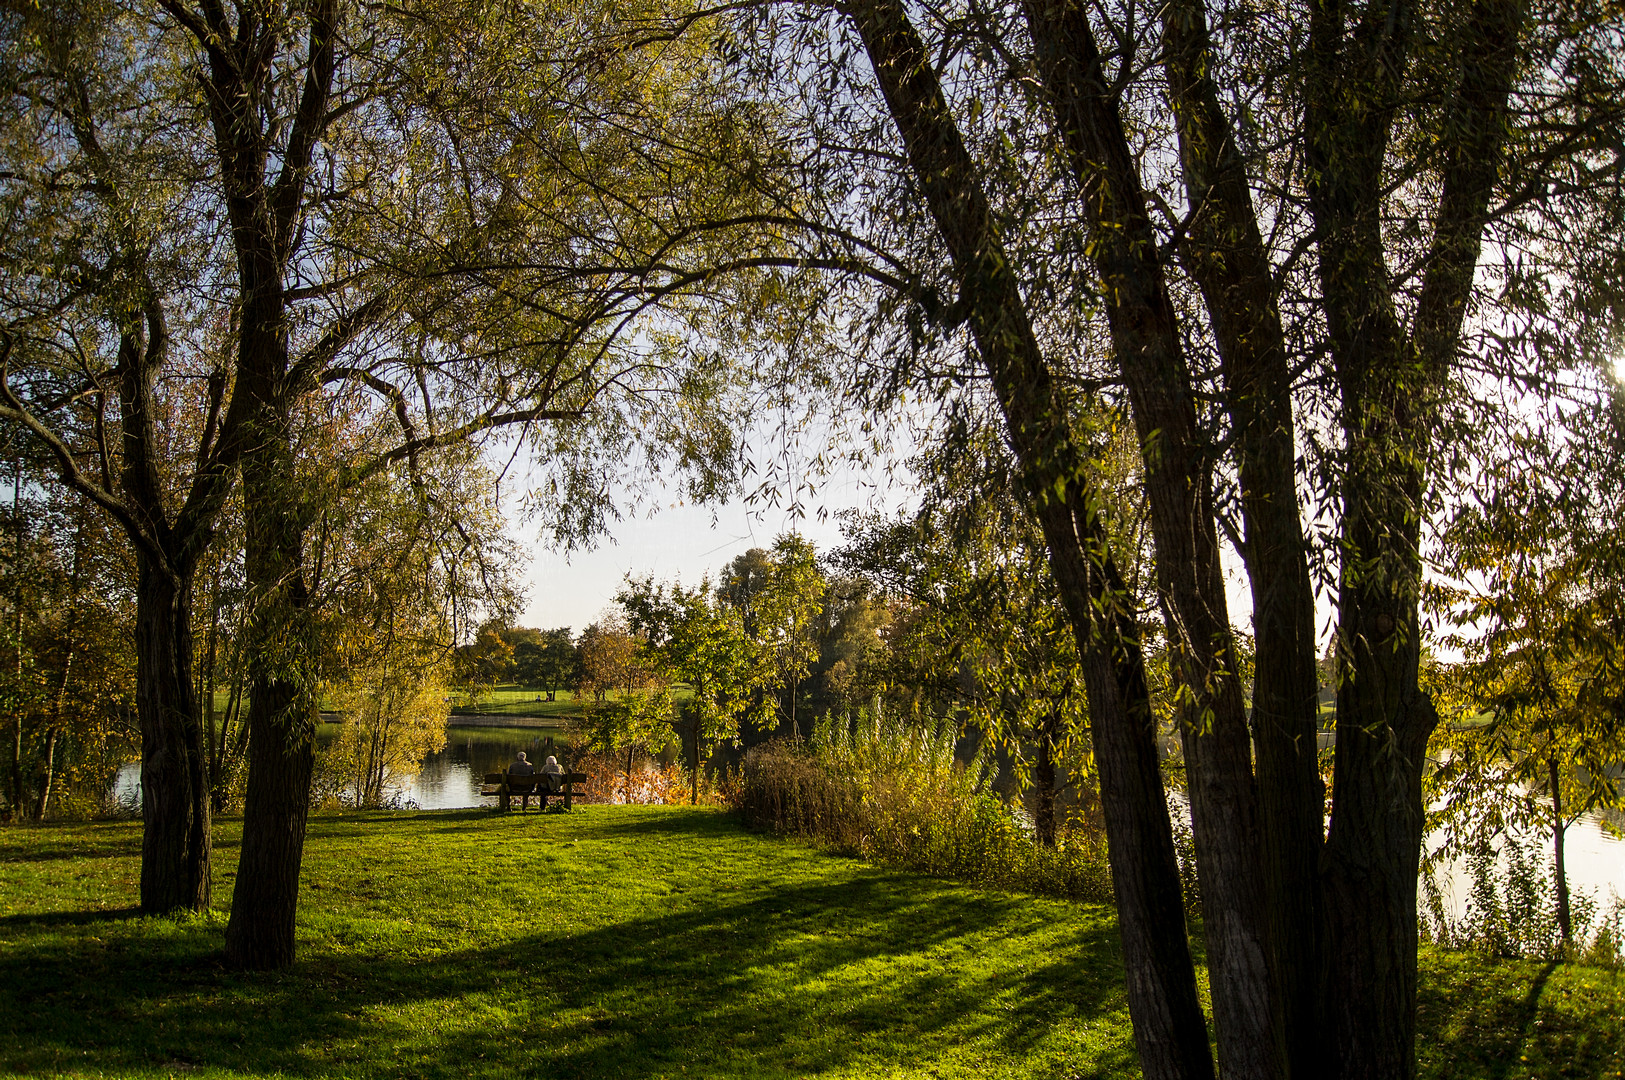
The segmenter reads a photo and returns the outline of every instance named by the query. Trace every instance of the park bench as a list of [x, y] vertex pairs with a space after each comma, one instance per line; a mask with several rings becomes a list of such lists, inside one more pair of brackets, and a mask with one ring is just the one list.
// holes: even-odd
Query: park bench
[[539, 809], [545, 810], [549, 798], [562, 801], [564, 810], [572, 809], [574, 796], [585, 794], [575, 790], [575, 784], [585, 784], [589, 778], [587, 774], [572, 772], [561, 774], [558, 790], [550, 790], [545, 775], [539, 772], [528, 776], [511, 776], [503, 772], [486, 773], [481, 790], [481, 795], [495, 795], [499, 798], [498, 809], [504, 811], [511, 810], [511, 799], [520, 798], [522, 811], [528, 804], [529, 798], [533, 796], [538, 800]]

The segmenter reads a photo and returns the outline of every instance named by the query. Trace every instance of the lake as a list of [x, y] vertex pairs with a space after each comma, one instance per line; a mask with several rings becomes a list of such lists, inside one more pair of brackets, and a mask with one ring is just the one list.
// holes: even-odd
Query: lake
[[[447, 744], [443, 750], [424, 759], [417, 774], [390, 790], [390, 794], [424, 809], [453, 809], [495, 804], [495, 797], [480, 797], [479, 786], [485, 773], [505, 770], [521, 749], [540, 765], [538, 752], [549, 737], [557, 738], [561, 732], [556, 727], [516, 727], [481, 724], [453, 724], [447, 727]], [[139, 805], [140, 764], [136, 762], [122, 766], [114, 782], [114, 795], [122, 805]], [[338, 725], [323, 723], [318, 729], [318, 745], [336, 737]]]
[[[558, 728], [492, 726], [488, 723], [453, 723], [448, 726], [447, 747], [424, 760], [418, 773], [390, 793], [423, 809], [453, 809], [495, 804], [494, 797], [481, 797], [478, 790], [485, 773], [504, 770], [521, 749], [540, 764], [539, 751], [548, 736], [558, 737]], [[1598, 815], [1588, 815], [1567, 829], [1565, 854], [1571, 890], [1593, 893], [1606, 904], [1611, 892], [1625, 897], [1625, 842], [1606, 832]], [[1471, 884], [1462, 866], [1453, 867], [1439, 877], [1447, 906], [1457, 918], [1462, 914]], [[115, 795], [127, 804], [135, 805], [139, 783], [139, 762], [122, 767], [115, 782]], [[317, 735], [322, 742], [337, 735], [337, 724], [322, 724]], [[1542, 850], [1549, 852], [1549, 836], [1542, 841]]]

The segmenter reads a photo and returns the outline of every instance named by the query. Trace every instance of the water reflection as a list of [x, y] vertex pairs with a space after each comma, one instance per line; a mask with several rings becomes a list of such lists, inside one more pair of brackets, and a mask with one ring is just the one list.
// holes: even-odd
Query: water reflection
[[[446, 748], [426, 758], [417, 773], [386, 789], [385, 802], [403, 806], [414, 805], [422, 809], [454, 809], [493, 804], [495, 799], [479, 796], [479, 786], [486, 772], [503, 771], [521, 749], [538, 761], [548, 739], [562, 743], [561, 732], [557, 728], [448, 725]], [[140, 807], [140, 766], [138, 762], [122, 766], [114, 780], [113, 795], [121, 806]], [[337, 735], [337, 724], [323, 724], [318, 729], [318, 747]]]
[[455, 726], [448, 727], [447, 745], [443, 750], [426, 758], [418, 774], [399, 787], [399, 795], [423, 809], [452, 809], [486, 805], [495, 800], [478, 795], [480, 783], [486, 773], [504, 770], [521, 749], [539, 764], [544, 746], [550, 737], [558, 743], [560, 734], [557, 729]]

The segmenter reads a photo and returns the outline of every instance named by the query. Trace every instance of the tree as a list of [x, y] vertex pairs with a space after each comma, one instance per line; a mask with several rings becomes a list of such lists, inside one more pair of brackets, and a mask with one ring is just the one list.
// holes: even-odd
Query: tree
[[590, 693], [595, 703], [604, 703], [612, 690], [626, 696], [643, 684], [646, 675], [639, 661], [639, 643], [631, 626], [619, 613], [611, 611], [584, 629], [576, 645], [579, 661], [575, 691], [579, 698]]
[[697, 802], [700, 775], [716, 742], [739, 739], [744, 722], [761, 729], [769, 725], [774, 711], [760, 692], [760, 669], [756, 666], [740, 607], [725, 601], [706, 580], [691, 590], [676, 584], [655, 584], [652, 578], [630, 581], [617, 597], [632, 628], [645, 639], [645, 654], [653, 667], [672, 683], [687, 683], [691, 696], [679, 709], [678, 724], [690, 749], [691, 801]]
[[[43, 483], [43, 461], [14, 472], [11, 497], [0, 504], [0, 678], [8, 735], [0, 818], [42, 821], [55, 809], [80, 814], [97, 812], [119, 766], [140, 747], [140, 733], [134, 721], [136, 659], [129, 643], [133, 602], [132, 559], [127, 546], [92, 505]], [[23, 497], [24, 476], [31, 476], [32, 497]]]
[[1429, 753], [1440, 762], [1427, 783], [1438, 809], [1429, 818], [1446, 832], [1441, 855], [1458, 856], [1498, 833], [1543, 825], [1551, 837], [1559, 930], [1565, 945], [1573, 945], [1573, 922], [1565, 869], [1564, 835], [1567, 827], [1587, 813], [1625, 802], [1615, 771], [1625, 754], [1625, 622], [1616, 569], [1621, 562], [1616, 496], [1603, 478], [1615, 471], [1555, 440], [1541, 439], [1477, 480], [1478, 500], [1462, 507], [1444, 533], [1446, 564], [1458, 586], [1442, 589], [1437, 601], [1459, 629], [1450, 642], [1467, 657], [1452, 673], [1466, 709], [1438, 731]]
[[[883, 293], [857, 327], [890, 363], [868, 367], [864, 394], [947, 397], [983, 379], [999, 413], [1084, 661], [1138, 1047], [1147, 1076], [1209, 1076], [1213, 1069], [1187, 947], [1173, 935], [1177, 886], [1160, 798], [1143, 643], [1130, 615], [1098, 478], [1074, 425], [1092, 394], [1122, 395], [1138, 435], [1191, 795], [1207, 929], [1220, 1067], [1226, 1074], [1404, 1076], [1414, 1071], [1415, 933], [1423, 752], [1437, 715], [1420, 681], [1421, 532], [1442, 463], [1462, 445], [1451, 402], [1465, 371], [1511, 380], [1522, 363], [1549, 375], [1596, 367], [1620, 310], [1620, 276], [1605, 236], [1622, 218], [1613, 187], [1621, 161], [1583, 149], [1620, 133], [1617, 28], [1600, 5], [1558, 21], [1514, 3], [1418, 9], [1381, 0], [1215, 20], [1199, 0], [1143, 11], [1135, 4], [1028, 3], [962, 13], [868, 0], [738, 32], [765, 78], [791, 60], [818, 70], [830, 89], [797, 99], [823, 189], [819, 239], [847, 226], [851, 295]], [[1329, 837], [1314, 754], [1315, 678], [1310, 520], [1334, 517], [1339, 613], [1338, 733]], [[1254, 712], [1248, 716], [1219, 567], [1221, 532], [1246, 559], [1255, 607]]]
[[772, 550], [753, 549], [731, 561], [716, 595], [739, 610], [742, 623], [761, 672], [758, 681], [764, 690], [773, 689], [787, 704], [782, 708], [793, 736], [799, 737], [796, 716], [797, 685], [806, 677], [819, 652], [813, 632], [828, 584], [818, 567], [814, 547], [798, 535], [787, 534], [776, 539]]
[[[594, 44], [567, 37], [542, 13], [516, 20], [477, 5], [424, 4], [409, 12], [329, 0], [309, 5], [243, 6], [233, 21], [218, 5], [161, 0], [164, 28], [195, 72], [209, 119], [214, 191], [228, 220], [235, 265], [234, 381], [242, 391], [245, 571], [253, 617], [249, 625], [249, 775], [242, 854], [227, 938], [227, 954], [242, 967], [279, 967], [290, 962], [312, 755], [313, 643], [306, 546], [323, 491], [351, 489], [377, 470], [431, 450], [517, 428], [552, 459], [557, 529], [574, 541], [594, 534], [614, 507], [604, 498], [606, 463], [678, 461], [701, 498], [717, 491], [719, 461], [731, 466], [730, 411], [717, 400], [734, 377], [708, 355], [685, 354], [660, 333], [634, 339], [649, 306], [704, 294], [709, 275], [691, 273], [690, 256], [708, 264], [722, 248], [719, 230], [674, 242], [670, 229], [627, 194], [661, 185], [660, 212], [683, 213], [692, 197], [725, 216], [737, 208], [705, 181], [705, 162], [669, 150], [707, 144], [690, 132], [738, 134], [738, 119], [674, 42], [653, 67], [616, 23]], [[393, 418], [400, 427], [396, 446], [341, 463], [314, 496], [300, 481], [298, 420], [315, 401]], [[702, 425], [661, 420], [694, 405], [716, 406]], [[591, 138], [565, 116], [607, 116]], [[614, 235], [616, 251], [601, 254], [585, 238]]]
[[457, 647], [457, 679], [472, 699], [477, 700], [489, 693], [497, 684], [507, 681], [515, 668], [515, 649], [506, 639], [506, 628], [498, 622], [480, 626], [472, 643]]
[[3, 83], [7, 95], [4, 198], [16, 228], [8, 232], [5, 316], [0, 342], [0, 416], [24, 429], [51, 454], [59, 478], [118, 522], [136, 552], [136, 708], [142, 731], [143, 840], [140, 904], [150, 913], [209, 907], [211, 840], [206, 756], [192, 669], [191, 613], [196, 570], [232, 485], [244, 428], [244, 409], [218, 350], [217, 326], [184, 326], [189, 283], [212, 279], [212, 230], [195, 197], [195, 185], [206, 172], [183, 135], [166, 121], [178, 75], [168, 56], [144, 51], [153, 43], [141, 12], [90, 2], [8, 11]]
[[545, 690], [548, 701], [554, 701], [559, 687], [573, 684], [577, 672], [578, 658], [572, 635], [568, 627], [537, 631], [537, 640], [521, 642], [515, 646], [516, 676], [524, 685]]

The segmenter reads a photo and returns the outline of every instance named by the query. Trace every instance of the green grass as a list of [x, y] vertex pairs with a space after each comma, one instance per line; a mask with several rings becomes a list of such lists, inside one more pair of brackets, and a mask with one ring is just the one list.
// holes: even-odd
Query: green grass
[[472, 704], [464, 694], [454, 694], [451, 702], [452, 712], [488, 715], [506, 715], [563, 719], [579, 715], [581, 708], [572, 692], [562, 690], [556, 691], [556, 700], [552, 702], [534, 700], [539, 696], [545, 698], [545, 691], [509, 685], [497, 687], [477, 702]]
[[[206, 918], [157, 919], [134, 916], [140, 836], [137, 822], [0, 829], [0, 1071], [73, 1076], [615, 1077], [1127, 1077], [1136, 1075], [1110, 909], [970, 888], [884, 869], [744, 832], [722, 812], [658, 807], [586, 807], [571, 815], [500, 816], [486, 811], [315, 816], [311, 822], [302, 895], [299, 966], [281, 974], [243, 974], [224, 969], [219, 952], [240, 833], [236, 819], [217, 823], [216, 913]], [[1421, 1044], [1424, 1077], [1617, 1076], [1625, 1049], [1625, 984], [1618, 973], [1425, 952]]]
[[[545, 691], [511, 685], [498, 686], [475, 703], [471, 703], [465, 695], [454, 695], [451, 703], [453, 712], [486, 715], [506, 715], [562, 719], [581, 715], [582, 705], [571, 691], [559, 690], [553, 702], [535, 700], [538, 696], [545, 697]], [[680, 703], [686, 701], [692, 693], [684, 684], [674, 689], [673, 698]], [[622, 695], [611, 690], [607, 696], [612, 702]]]

